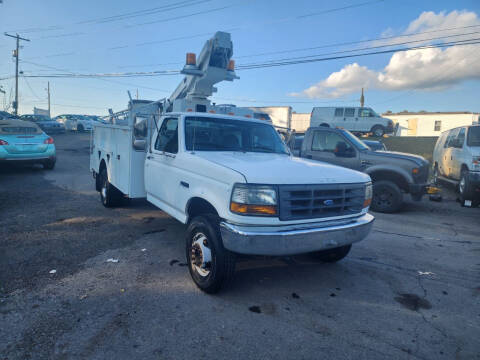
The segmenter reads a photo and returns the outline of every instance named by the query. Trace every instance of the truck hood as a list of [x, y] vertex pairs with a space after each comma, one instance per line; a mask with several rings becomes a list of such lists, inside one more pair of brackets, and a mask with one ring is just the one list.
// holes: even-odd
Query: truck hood
[[407, 153], [388, 151], [368, 151], [368, 155], [373, 157], [384, 158], [393, 158], [398, 159], [409, 160], [414, 162], [419, 166], [425, 165], [425, 164], [429, 162], [423, 157], [418, 155]]
[[269, 184], [312, 184], [335, 183], [361, 183], [370, 181], [370, 177], [366, 174], [345, 168], [317, 161], [308, 160], [280, 154], [262, 153], [220, 152], [196, 152], [196, 155], [204, 159], [236, 171], [242, 174], [248, 183]]

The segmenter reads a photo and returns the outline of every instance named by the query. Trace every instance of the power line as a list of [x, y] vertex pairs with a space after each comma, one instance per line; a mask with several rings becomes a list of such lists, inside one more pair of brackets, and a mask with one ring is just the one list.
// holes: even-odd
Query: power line
[[[407, 41], [403, 42], [399, 42], [394, 44], [388, 44], [368, 47], [332, 52], [320, 54], [310, 55], [304, 56], [294, 57], [283, 59], [278, 59], [266, 61], [265, 63], [271, 62], [275, 62], [285, 60], [302, 59], [306, 59], [314, 57], [352, 52], [357, 51], [369, 50], [394, 46], [423, 42], [427, 42], [435, 40], [472, 35], [480, 33], [480, 31], [476, 31], [478, 32], [473, 32], [467, 33], [436, 37], [425, 39]], [[248, 63], [246, 64], [242, 64], [241, 66], [255, 65], [257, 63]]]
[[241, 66], [237, 67], [238, 70], [242, 70], [262, 68], [292, 65], [325, 61], [365, 56], [383, 54], [412, 50], [416, 50], [434, 48], [440, 48], [457, 46], [464, 45], [471, 45], [480, 43], [480, 38], [476, 38], [463, 41], [459, 41], [447, 43], [443, 43], [428, 45], [417, 46], [405, 48], [389, 49], [390, 50], [377, 51], [365, 53], [347, 55], [330, 57], [322, 58], [318, 58], [299, 60], [286, 60], [278, 62], [259, 63], [242, 67]]
[[22, 76], [24, 80], [27, 85], [27, 86], [30, 90], [30, 91], [32, 94], [33, 95], [39, 100], [44, 100], [40, 98], [33, 89], [26, 78], [24, 77], [26, 76]]
[[[336, 60], [341, 59], [391, 53], [413, 50], [417, 50], [435, 48], [443, 48], [464, 45], [471, 45], [480, 43], [480, 38], [474, 38], [470, 39], [454, 41], [450, 42], [398, 48], [379, 51], [367, 52], [356, 54], [342, 55], [330, 57], [319, 57], [307, 59], [299, 59], [295, 58], [274, 60], [269, 62], [241, 65], [237, 67], [237, 70], [245, 70], [263, 68], [291, 65], [310, 63], [324, 61]], [[113, 73], [93, 73], [89, 74], [71, 73], [59, 73], [39, 75], [25, 75], [25, 77], [34, 78], [105, 78], [128, 77], [151, 77], [171, 75], [177, 75], [181, 73], [177, 70], [165, 70], [161, 71], [141, 72]], [[370, 49], [377, 48], [372, 46]], [[363, 50], [368, 50], [368, 47]]]

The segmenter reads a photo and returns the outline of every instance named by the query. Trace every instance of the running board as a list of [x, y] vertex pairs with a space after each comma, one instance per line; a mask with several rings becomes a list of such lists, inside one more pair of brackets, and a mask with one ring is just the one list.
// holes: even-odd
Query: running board
[[438, 180], [440, 180], [446, 182], [447, 182], [454, 185], [458, 185], [459, 181], [458, 181], [451, 179], [441, 176], [438, 176]]

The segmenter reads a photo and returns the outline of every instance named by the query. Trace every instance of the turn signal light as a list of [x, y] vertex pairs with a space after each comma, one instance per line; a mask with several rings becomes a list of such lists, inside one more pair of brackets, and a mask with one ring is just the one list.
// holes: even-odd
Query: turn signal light
[[365, 199], [363, 204], [363, 208], [369, 207], [371, 204], [372, 199], [370, 198], [366, 199]]
[[418, 174], [419, 172], [419, 168], [413, 168], [412, 171], [413, 174]]
[[276, 215], [277, 211], [276, 210], [276, 206], [266, 205], [255, 205], [241, 204], [233, 202], [231, 202], [230, 206], [230, 210], [233, 212], [241, 214], [256, 215]]
[[53, 138], [50, 137], [44, 140], [44, 144], [53, 144], [54, 142]]
[[235, 65], [235, 60], [229, 60], [229, 61], [227, 69], [231, 71], [234, 71]]
[[8, 142], [0, 139], [0, 145], [4, 145], [2, 146], [6, 145], [9, 145]]

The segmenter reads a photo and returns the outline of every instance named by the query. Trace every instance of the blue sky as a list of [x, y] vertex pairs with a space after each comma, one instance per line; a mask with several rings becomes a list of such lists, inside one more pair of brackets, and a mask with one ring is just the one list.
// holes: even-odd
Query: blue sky
[[[234, 57], [238, 64], [351, 49], [351, 46], [261, 56], [257, 54], [377, 38], [383, 35], [400, 35], [408, 31], [408, 26], [424, 12], [430, 12], [435, 21], [455, 11], [471, 14], [468, 24], [476, 23], [480, 8], [480, 1], [425, 1], [413, 0], [393, 1], [343, 0], [335, 1], [201, 0], [184, 2], [187, 6], [150, 15], [103, 23], [91, 23], [85, 21], [177, 3], [181, 0], [158, 1], [104, 0], [67, 1], [63, 0], [4, 0], [0, 7], [0, 32], [18, 32], [32, 41], [22, 44], [20, 68], [27, 76], [61, 72], [104, 73], [181, 69], [186, 52], [199, 52], [206, 40], [217, 30], [231, 31], [234, 44]], [[478, 96], [480, 88], [478, 65], [465, 64], [458, 72], [453, 66], [454, 56], [476, 58], [480, 58], [480, 52], [473, 46], [471, 51], [450, 56], [442, 65], [435, 62], [402, 64], [393, 75], [385, 70], [393, 54], [388, 54], [281, 67], [238, 71], [240, 80], [218, 84], [219, 93], [212, 100], [218, 103], [234, 103], [241, 106], [291, 105], [296, 112], [310, 112], [313, 106], [344, 105], [356, 104], [361, 86], [366, 86], [366, 103], [378, 112], [408, 110], [453, 111], [459, 110], [480, 111]], [[75, 113], [105, 114], [107, 109], [121, 110], [127, 106], [127, 89], [134, 93], [138, 89], [140, 97], [153, 100], [168, 96], [182, 79], [179, 75], [172, 76], [104, 79], [68, 79], [20, 78], [20, 113], [32, 113], [33, 106], [46, 107], [46, 85], [49, 80], [52, 92], [52, 114]], [[11, 55], [15, 40], [1, 35], [0, 40], [0, 79], [14, 74], [14, 64]], [[416, 80], [431, 71], [434, 64], [440, 73], [446, 73], [445, 67], [453, 69], [443, 84], [432, 85], [432, 78]], [[366, 5], [304, 17], [300, 16], [368, 2]], [[13, 79], [0, 80], [8, 95], [13, 85]], [[418, 30], [436, 30], [427, 20]], [[399, 71], [407, 81], [398, 87]], [[183, 18], [171, 19], [193, 13], [203, 13]], [[455, 17], [455, 25], [464, 23]], [[330, 77], [345, 68], [345, 72]], [[356, 62], [358, 67], [347, 67]], [[405, 69], [413, 68], [411, 75]], [[160, 42], [184, 37], [180, 40]]]

